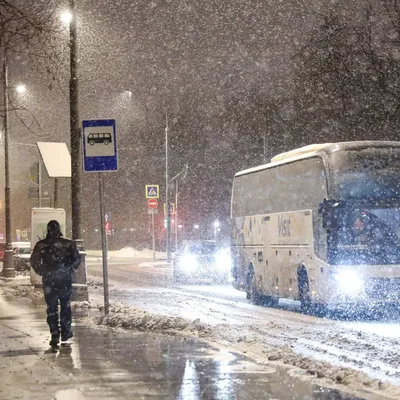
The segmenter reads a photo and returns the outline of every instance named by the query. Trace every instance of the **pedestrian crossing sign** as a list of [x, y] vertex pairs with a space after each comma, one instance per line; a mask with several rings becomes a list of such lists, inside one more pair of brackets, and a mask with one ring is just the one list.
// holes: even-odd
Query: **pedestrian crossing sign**
[[145, 186], [146, 190], [146, 199], [159, 199], [159, 185], [147, 185]]

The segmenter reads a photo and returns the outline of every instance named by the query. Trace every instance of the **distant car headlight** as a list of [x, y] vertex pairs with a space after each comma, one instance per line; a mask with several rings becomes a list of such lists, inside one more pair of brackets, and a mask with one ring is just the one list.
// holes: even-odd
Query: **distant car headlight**
[[198, 262], [196, 256], [192, 254], [186, 254], [182, 256], [179, 263], [180, 268], [187, 271], [192, 271], [197, 268], [198, 264]]
[[346, 294], [356, 294], [362, 290], [364, 283], [363, 279], [354, 271], [342, 271], [334, 275], [335, 280], [336, 280], [341, 291]]
[[231, 259], [230, 255], [229, 250], [227, 251], [222, 251], [216, 254], [215, 258], [216, 266], [219, 270], [226, 271], [230, 271], [231, 267]]

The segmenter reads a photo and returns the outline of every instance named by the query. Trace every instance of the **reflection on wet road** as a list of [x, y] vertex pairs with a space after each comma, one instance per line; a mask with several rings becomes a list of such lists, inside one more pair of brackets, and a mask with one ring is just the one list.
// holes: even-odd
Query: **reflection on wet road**
[[84, 326], [81, 321], [74, 327], [75, 337], [71, 343], [61, 346], [56, 352], [47, 347], [48, 334], [43, 307], [35, 308], [20, 301], [3, 298], [0, 302], [0, 348], [2, 356], [0, 364], [3, 374], [8, 371], [8, 382], [1, 387], [0, 398], [12, 398], [69, 399], [145, 399], [149, 398], [172, 399], [258, 399], [272, 398], [286, 400], [299, 399], [350, 399], [337, 392], [314, 386], [272, 366], [260, 365], [227, 352], [216, 350], [194, 339], [179, 339], [175, 337], [145, 333], [132, 333]]
[[[297, 399], [301, 398], [324, 399], [342, 399], [340, 395], [321, 388], [314, 387], [293, 378], [286, 373], [241, 359], [230, 353], [222, 353], [209, 348], [203, 344], [194, 340], [183, 340], [169, 337], [146, 334], [115, 333], [111, 331], [91, 330], [85, 333], [80, 329], [78, 333], [82, 364], [82, 368], [98, 379], [99, 388], [92, 387], [87, 393], [93, 398], [111, 398], [115, 389], [120, 394], [136, 393], [138, 397], [151, 395], [174, 399], [264, 399], [266, 395], [279, 399]], [[101, 353], [97, 352], [99, 348], [105, 349]]]

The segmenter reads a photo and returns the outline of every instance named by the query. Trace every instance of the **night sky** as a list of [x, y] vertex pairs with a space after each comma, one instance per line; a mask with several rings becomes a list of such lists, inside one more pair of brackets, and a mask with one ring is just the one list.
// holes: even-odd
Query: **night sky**
[[[143, 187], [147, 183], [164, 185], [164, 131], [165, 111], [169, 113], [171, 148], [171, 176], [176, 175], [188, 162], [190, 174], [181, 186], [180, 202], [184, 228], [189, 236], [194, 222], [204, 226], [206, 235], [212, 235], [211, 224], [216, 218], [228, 225], [232, 178], [236, 171], [262, 163], [263, 157], [262, 137], [258, 137], [251, 151], [237, 145], [254, 139], [249, 120], [248, 132], [235, 129], [231, 118], [227, 118], [227, 105], [232, 99], [244, 97], [253, 90], [273, 100], [288, 97], [293, 89], [294, 56], [312, 31], [321, 21], [321, 15], [337, 2], [311, 1], [226, 0], [222, 1], [187, 0], [97, 1], [79, 1], [80, 119], [113, 118], [117, 119], [120, 154], [120, 172], [106, 175], [106, 207], [113, 215], [113, 225], [120, 235], [111, 239], [111, 245], [117, 247], [124, 245], [140, 246], [148, 243], [148, 219]], [[30, 110], [19, 114], [32, 125], [31, 132], [12, 116], [10, 132], [14, 143], [35, 143], [38, 137], [42, 140], [69, 141], [68, 73], [67, 30], [58, 39], [64, 54], [56, 81], [49, 81], [48, 76], [34, 64], [13, 58], [9, 78], [14, 83], [25, 82], [29, 91], [15, 101]], [[38, 157], [34, 148], [15, 144], [11, 152], [14, 229], [29, 227], [30, 208], [35, 203], [27, 199], [29, 167]], [[83, 219], [89, 247], [97, 247], [96, 237], [91, 234], [99, 221], [97, 181], [94, 176], [84, 175], [83, 180]], [[289, 136], [268, 131], [267, 151], [268, 157], [299, 144]], [[364, 2], [346, 2], [347, 7], [340, 11], [354, 17]], [[62, 182], [63, 207], [69, 209], [69, 181]], [[121, 233], [125, 229], [134, 228], [139, 232], [132, 236]], [[158, 225], [163, 225], [159, 216]]]

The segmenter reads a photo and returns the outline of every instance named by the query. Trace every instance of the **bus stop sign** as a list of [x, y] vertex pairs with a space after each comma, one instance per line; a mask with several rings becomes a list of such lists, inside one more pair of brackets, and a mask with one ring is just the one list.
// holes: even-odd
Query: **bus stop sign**
[[103, 172], [118, 171], [116, 124], [115, 120], [111, 119], [109, 120], [87, 120], [82, 122], [83, 131], [82, 135], [83, 145], [84, 172]]

